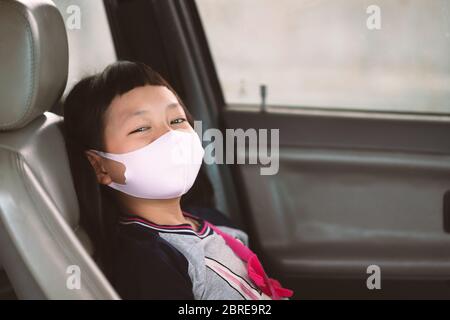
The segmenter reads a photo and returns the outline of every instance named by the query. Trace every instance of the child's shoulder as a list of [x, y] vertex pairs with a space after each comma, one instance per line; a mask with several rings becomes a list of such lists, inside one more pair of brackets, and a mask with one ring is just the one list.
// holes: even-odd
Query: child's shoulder
[[160, 236], [157, 232], [147, 228], [140, 228], [132, 226], [120, 226], [117, 231], [115, 244], [116, 252], [119, 252], [123, 255], [134, 256], [139, 257], [143, 252], [147, 252], [146, 256], [151, 257], [159, 256], [172, 258], [174, 260], [185, 260], [185, 258], [180, 251], [175, 248], [172, 244]]
[[189, 276], [189, 263], [185, 256], [167, 241], [155, 233], [136, 228], [131, 227], [118, 229], [113, 256], [113, 274], [112, 281], [120, 296], [126, 299], [193, 299], [192, 290], [192, 283]]

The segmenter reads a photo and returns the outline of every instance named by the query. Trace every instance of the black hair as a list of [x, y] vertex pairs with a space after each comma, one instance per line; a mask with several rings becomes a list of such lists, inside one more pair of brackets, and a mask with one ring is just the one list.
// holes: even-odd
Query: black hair
[[[158, 73], [148, 66], [140, 62], [118, 61], [106, 67], [103, 72], [82, 79], [73, 87], [63, 103], [63, 114], [64, 118], [63, 129], [71, 170], [80, 210], [80, 224], [86, 231], [94, 246], [94, 258], [108, 278], [110, 274], [110, 264], [112, 256], [111, 245], [115, 232], [117, 220], [121, 213], [119, 205], [112, 189], [97, 182], [96, 174], [85, 153], [89, 149], [105, 151], [104, 136], [104, 114], [115, 97], [122, 95], [135, 88], [146, 85], [158, 85], [165, 86], [174, 93], [185, 112], [189, 123], [193, 126], [193, 118], [184, 104], [170, 85]], [[213, 189], [205, 170], [203, 163], [193, 188], [181, 198], [181, 206], [214, 207], [214, 198]]]

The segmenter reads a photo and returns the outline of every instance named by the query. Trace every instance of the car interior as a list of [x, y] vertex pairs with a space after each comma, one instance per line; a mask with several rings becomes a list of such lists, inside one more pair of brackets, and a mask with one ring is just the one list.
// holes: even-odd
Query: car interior
[[[450, 299], [450, 115], [434, 113], [394, 112], [320, 108], [261, 107], [259, 103], [243, 105], [226, 102], [202, 16], [196, 0], [106, 0], [102, 1], [36, 0], [0, 0], [0, 299], [121, 299], [92, 258], [92, 243], [79, 223], [79, 210], [61, 129], [64, 118], [61, 102], [74, 83], [83, 77], [100, 71], [109, 63], [119, 60], [142, 61], [160, 72], [177, 91], [195, 118], [202, 121], [204, 128], [235, 129], [279, 129], [279, 172], [274, 175], [261, 175], [258, 164], [210, 164], [206, 169], [214, 188], [217, 208], [248, 233], [251, 247], [258, 255], [270, 274], [296, 293], [292, 299]], [[80, 290], [66, 290], [67, 268], [70, 264], [80, 266], [83, 285]], [[366, 284], [369, 265], [378, 265], [382, 271], [382, 290], [368, 290]], [[82, 12], [83, 22], [82, 32], [67, 21], [76, 9], [70, 7], [75, 2]], [[249, 157], [245, 149], [236, 148], [236, 153]]]

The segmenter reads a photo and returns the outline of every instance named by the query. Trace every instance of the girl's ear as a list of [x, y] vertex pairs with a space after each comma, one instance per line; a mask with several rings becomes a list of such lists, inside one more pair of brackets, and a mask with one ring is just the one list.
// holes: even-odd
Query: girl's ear
[[102, 159], [99, 155], [92, 151], [88, 150], [89, 151], [85, 151], [85, 154], [96, 174], [98, 183], [104, 184], [108, 184], [112, 182], [112, 180], [102, 163]]

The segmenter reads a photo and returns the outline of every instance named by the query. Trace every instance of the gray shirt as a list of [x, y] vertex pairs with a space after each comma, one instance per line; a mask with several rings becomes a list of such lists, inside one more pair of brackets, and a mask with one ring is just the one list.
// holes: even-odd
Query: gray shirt
[[[239, 258], [227, 244], [222, 237], [206, 224], [204, 219], [184, 212], [185, 216], [195, 219], [200, 225], [197, 231], [190, 224], [172, 225], [163, 225], [155, 224], [147, 220], [133, 216], [121, 217], [120, 224], [129, 228], [138, 228], [144, 231], [157, 235], [182, 254], [188, 267], [182, 270], [191, 281], [193, 297], [197, 300], [269, 300], [272, 299], [262, 292], [252, 281], [248, 276], [245, 262]], [[220, 230], [236, 238], [248, 246], [248, 235], [242, 230], [228, 226], [216, 225]]]

